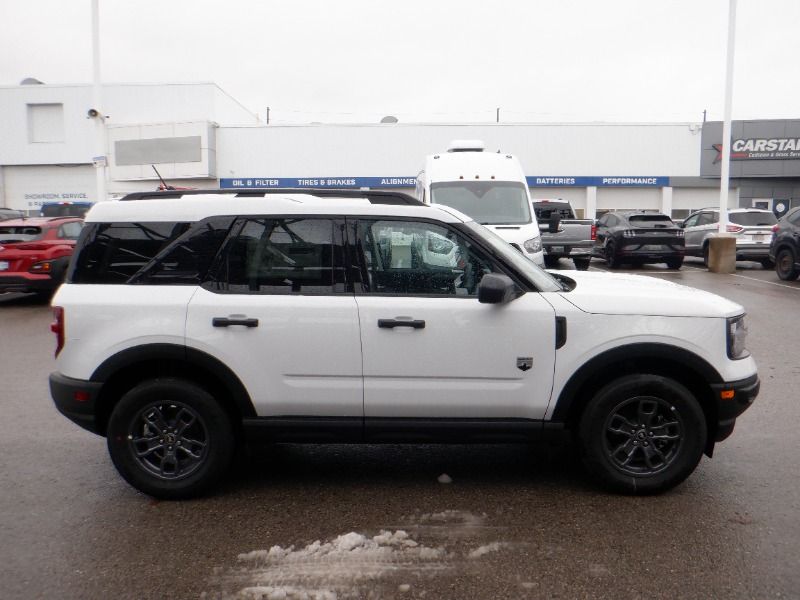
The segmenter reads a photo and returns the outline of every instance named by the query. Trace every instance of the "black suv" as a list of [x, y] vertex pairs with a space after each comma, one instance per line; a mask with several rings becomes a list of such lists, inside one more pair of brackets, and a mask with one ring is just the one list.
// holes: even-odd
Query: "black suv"
[[768, 257], [775, 262], [775, 270], [781, 280], [796, 280], [800, 274], [800, 207], [795, 207], [782, 217], [772, 229], [773, 233]]
[[608, 212], [598, 220], [597, 225], [594, 255], [604, 258], [611, 269], [617, 269], [624, 263], [639, 264], [665, 262], [670, 269], [681, 269], [685, 253], [684, 231], [673, 222], [669, 216], [659, 213], [639, 211]]

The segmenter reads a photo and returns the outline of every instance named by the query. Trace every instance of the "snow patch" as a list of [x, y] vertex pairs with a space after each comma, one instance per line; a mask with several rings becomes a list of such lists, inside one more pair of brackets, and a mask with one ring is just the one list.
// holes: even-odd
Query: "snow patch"
[[482, 546], [468, 553], [468, 558], [473, 559], [479, 558], [487, 554], [499, 551], [500, 550], [509, 546], [509, 544], [504, 542], [493, 542]]

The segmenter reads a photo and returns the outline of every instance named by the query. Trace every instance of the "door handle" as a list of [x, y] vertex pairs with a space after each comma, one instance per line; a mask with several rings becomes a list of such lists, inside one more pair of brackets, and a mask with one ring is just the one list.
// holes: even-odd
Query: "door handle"
[[425, 320], [416, 320], [405, 318], [401, 318], [399, 319], [379, 319], [378, 324], [379, 328], [385, 328], [406, 327], [416, 329], [421, 329], [425, 328]]
[[251, 318], [241, 317], [237, 318], [217, 317], [212, 318], [212, 326], [215, 327], [244, 326], [249, 328], [258, 327], [259, 322], [257, 318]]

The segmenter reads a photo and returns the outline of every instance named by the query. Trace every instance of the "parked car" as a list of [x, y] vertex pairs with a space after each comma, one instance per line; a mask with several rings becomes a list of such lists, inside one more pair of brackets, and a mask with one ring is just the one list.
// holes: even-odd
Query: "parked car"
[[20, 219], [25, 216], [22, 211], [6, 208], [0, 208], [0, 221], [3, 221], [11, 219]]
[[13, 292], [35, 292], [42, 295], [51, 295], [62, 282], [77, 239], [81, 231], [83, 223], [82, 219], [73, 217], [61, 218], [36, 218], [0, 221], [0, 293]]
[[[771, 269], [774, 265], [769, 253], [772, 227], [778, 222], [772, 211], [752, 208], [729, 209], [727, 232], [736, 237], [736, 260], [748, 260], [761, 262], [764, 267]], [[689, 215], [682, 223], [685, 234], [686, 255], [701, 256], [705, 264], [708, 264], [709, 238], [718, 232], [719, 222], [719, 208], [707, 208]]]
[[93, 202], [83, 201], [59, 201], [55, 202], [46, 202], [42, 204], [40, 211], [40, 216], [45, 217], [64, 217], [68, 216], [83, 217], [93, 205]]
[[795, 207], [785, 214], [772, 229], [772, 237], [769, 252], [769, 257], [775, 264], [775, 270], [781, 280], [796, 280], [800, 274], [800, 207]]
[[208, 491], [229, 468], [236, 445], [255, 439], [302, 442], [524, 442], [559, 433], [575, 435], [589, 471], [611, 489], [627, 493], [657, 493], [679, 484], [694, 470], [702, 455], [731, 434], [737, 417], [760, 391], [756, 365], [745, 346], [745, 314], [742, 306], [715, 295], [653, 278], [573, 271], [545, 272], [497, 235], [452, 208], [426, 205], [400, 193], [375, 191], [263, 190], [238, 197], [239, 190], [222, 191], [137, 193], [121, 201], [98, 204], [89, 215], [65, 283], [53, 298], [57, 372], [50, 375], [51, 394], [59, 411], [80, 425], [106, 438], [111, 458], [122, 477], [142, 492], [161, 498], [182, 498]]
[[[573, 209], [569, 202], [561, 199], [536, 199], [532, 202], [541, 233], [545, 265], [551, 268], [556, 267], [560, 258], [571, 258], [577, 270], [587, 270], [590, 263], [595, 240], [596, 228], [594, 220], [590, 219], [582, 220], [577, 219]], [[556, 231], [551, 231], [551, 223], [553, 224]]]
[[640, 211], [608, 212], [598, 220], [594, 250], [595, 255], [605, 259], [610, 269], [618, 269], [623, 263], [636, 264], [665, 262], [670, 269], [680, 269], [684, 259], [684, 231], [665, 214]]

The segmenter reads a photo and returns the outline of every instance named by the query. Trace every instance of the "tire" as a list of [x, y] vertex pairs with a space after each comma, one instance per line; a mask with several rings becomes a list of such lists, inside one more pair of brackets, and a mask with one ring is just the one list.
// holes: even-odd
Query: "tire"
[[558, 266], [559, 260], [558, 258], [553, 256], [548, 255], [544, 255], [544, 263], [546, 268], [555, 268]]
[[682, 257], [669, 259], [666, 262], [667, 268], [672, 269], [679, 270], [684, 262], [683, 256]]
[[611, 240], [606, 245], [605, 249], [604, 254], [605, 259], [609, 268], [615, 270], [621, 267], [621, 263], [619, 259], [616, 254], [616, 250], [615, 245]]
[[664, 492], [681, 483], [693, 472], [701, 458], [706, 444], [707, 430], [704, 414], [698, 402], [684, 386], [672, 379], [650, 374], [640, 374], [622, 377], [604, 386], [591, 400], [582, 414], [579, 425], [579, 440], [584, 464], [592, 475], [608, 488], [614, 491], [629, 494], [652, 494]]
[[197, 496], [209, 490], [222, 476], [230, 465], [235, 447], [233, 430], [229, 417], [212, 396], [194, 383], [179, 379], [166, 378], [144, 381], [126, 393], [112, 411], [108, 426], [107, 443], [112, 461], [123, 478], [141, 492], [160, 499], [181, 499]]
[[789, 281], [797, 279], [800, 272], [795, 267], [795, 258], [794, 253], [790, 248], [784, 247], [779, 250], [776, 256], [775, 265], [775, 269], [776, 273], [781, 280]]
[[584, 271], [588, 270], [591, 261], [591, 257], [587, 258], [573, 258], [573, 262], [576, 270], [580, 271]]
[[769, 258], [762, 258], [759, 262], [761, 263], [764, 269], [769, 270], [773, 269], [775, 267], [775, 263]]
[[703, 246], [702, 248], [702, 252], [703, 264], [707, 267], [708, 267], [709, 261], [709, 244], [707, 241]]

